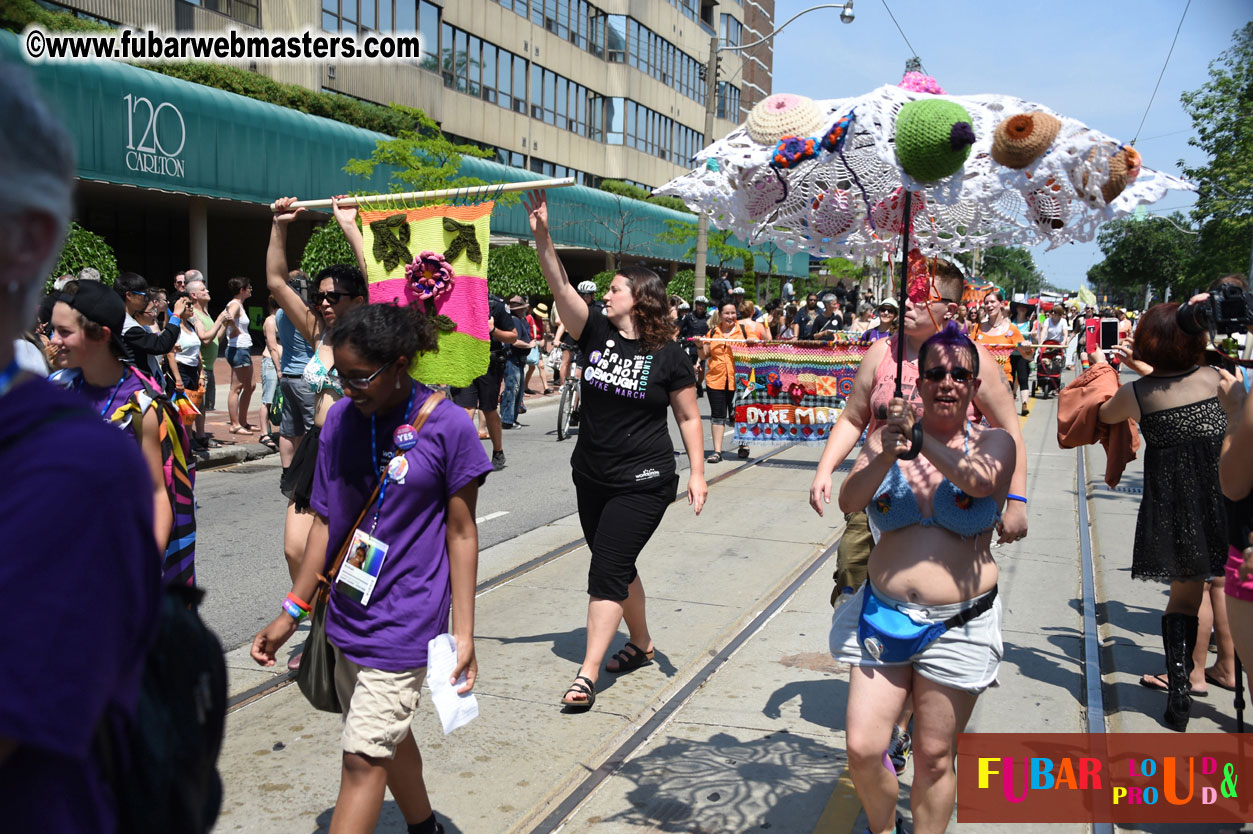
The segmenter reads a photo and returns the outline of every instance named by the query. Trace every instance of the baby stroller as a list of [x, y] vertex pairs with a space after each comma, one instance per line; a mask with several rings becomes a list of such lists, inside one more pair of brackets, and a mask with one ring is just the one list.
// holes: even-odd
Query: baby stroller
[[1031, 394], [1033, 398], [1037, 397], [1037, 392], [1041, 392], [1044, 398], [1059, 391], [1061, 387], [1060, 380], [1061, 373], [1065, 363], [1063, 346], [1055, 340], [1047, 340], [1042, 345], [1038, 353], [1036, 363], [1036, 374], [1031, 386]]

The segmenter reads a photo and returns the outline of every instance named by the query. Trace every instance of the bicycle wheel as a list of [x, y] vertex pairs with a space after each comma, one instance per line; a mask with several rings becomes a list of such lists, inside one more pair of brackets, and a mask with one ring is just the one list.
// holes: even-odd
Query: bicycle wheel
[[569, 380], [562, 386], [558, 412], [557, 436], [558, 442], [569, 436], [570, 418], [574, 406], [573, 402], [576, 382], [573, 380]]

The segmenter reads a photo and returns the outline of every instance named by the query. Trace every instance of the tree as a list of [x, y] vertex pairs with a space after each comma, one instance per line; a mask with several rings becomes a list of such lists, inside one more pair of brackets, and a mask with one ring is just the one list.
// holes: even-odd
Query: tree
[[326, 267], [337, 264], [356, 264], [356, 257], [342, 230], [337, 223], [332, 221], [324, 224], [314, 230], [302, 254], [300, 269], [312, 279]]
[[95, 268], [100, 274], [102, 282], [111, 286], [119, 273], [115, 255], [112, 248], [104, 238], [81, 227], [75, 222], [71, 222], [66, 239], [57, 263], [46, 284], [46, 290], [51, 293], [54, 280], [62, 275], [78, 275], [81, 270], [87, 267]]
[[[708, 262], [716, 269], [724, 269], [738, 261], [746, 271], [753, 271], [755, 263], [754, 253], [748, 248], [733, 244], [734, 236], [729, 230], [710, 229], [707, 235], [707, 248]], [[657, 237], [662, 242], [680, 246], [687, 246], [685, 257], [694, 259], [696, 247], [697, 226], [692, 223], [674, 220], [665, 220], [666, 230]]]
[[1181, 165], [1184, 175], [1198, 186], [1198, 198], [1192, 210], [1192, 219], [1200, 230], [1193, 267], [1194, 286], [1200, 286], [1217, 276], [1235, 271], [1248, 271], [1253, 231], [1253, 67], [1253, 21], [1234, 33], [1232, 46], [1210, 64], [1208, 82], [1199, 89], [1182, 95], [1181, 102], [1192, 119], [1195, 135], [1188, 143], [1208, 154], [1208, 162], [1195, 166]]
[[524, 243], [492, 249], [488, 260], [487, 277], [490, 291], [503, 298], [508, 298], [514, 295], [530, 296], [535, 295], [549, 295], [549, 289], [543, 277], [536, 250]]
[[632, 205], [632, 198], [614, 194], [611, 208], [606, 210], [594, 209], [562, 225], [581, 229], [590, 240], [592, 247], [613, 254], [613, 269], [621, 269], [631, 243], [641, 232], [646, 220]]
[[1098, 294], [1114, 296], [1127, 303], [1142, 303], [1146, 287], [1151, 287], [1160, 298], [1169, 287], [1177, 297], [1194, 284], [1193, 273], [1196, 250], [1195, 236], [1187, 231], [1188, 220], [1179, 212], [1167, 217], [1127, 217], [1106, 223], [1098, 232], [1098, 244], [1105, 258], [1088, 271], [1088, 281]]
[[1039, 271], [1030, 252], [1023, 248], [1000, 246], [994, 246], [984, 250], [982, 258], [982, 276], [992, 281], [1009, 293], [1020, 292], [1030, 295], [1036, 294], [1044, 287], [1044, 277]]

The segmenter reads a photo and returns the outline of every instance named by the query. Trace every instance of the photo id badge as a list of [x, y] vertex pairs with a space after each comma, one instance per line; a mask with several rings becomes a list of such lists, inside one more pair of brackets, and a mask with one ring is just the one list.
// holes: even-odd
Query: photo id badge
[[354, 533], [346, 555], [336, 579], [336, 589], [338, 593], [363, 605], [368, 605], [377, 582], [382, 565], [388, 550], [388, 545], [357, 528]]

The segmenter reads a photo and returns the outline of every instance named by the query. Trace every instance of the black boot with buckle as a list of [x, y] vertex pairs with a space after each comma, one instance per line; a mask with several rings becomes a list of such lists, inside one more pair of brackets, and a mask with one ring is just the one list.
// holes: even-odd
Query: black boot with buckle
[[1174, 613], [1162, 615], [1162, 631], [1166, 662], [1166, 673], [1168, 684], [1168, 699], [1163, 721], [1168, 728], [1181, 732], [1186, 731], [1192, 704], [1190, 689], [1190, 677], [1193, 667], [1192, 652], [1195, 647], [1197, 638], [1198, 618], [1193, 615]]

